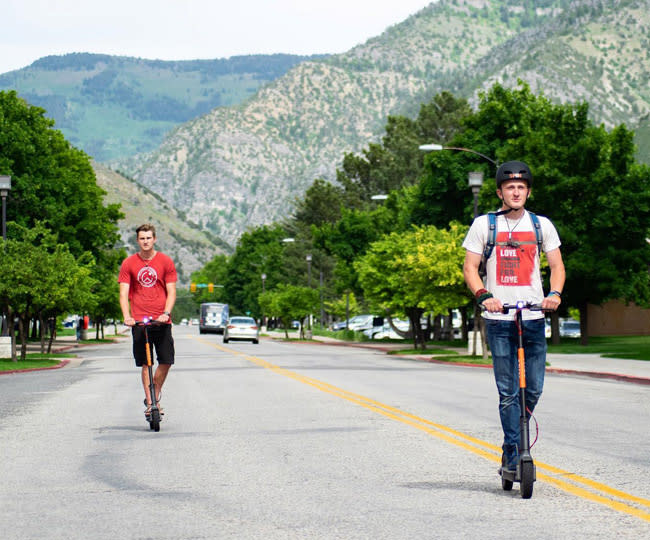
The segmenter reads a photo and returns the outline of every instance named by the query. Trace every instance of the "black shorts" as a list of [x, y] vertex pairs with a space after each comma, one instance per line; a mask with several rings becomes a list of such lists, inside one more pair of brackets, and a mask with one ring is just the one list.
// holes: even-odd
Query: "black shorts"
[[[174, 364], [175, 350], [171, 324], [165, 324], [161, 325], [152, 325], [147, 327], [150, 346], [154, 349], [156, 358], [159, 364], [166, 364], [170, 365]], [[133, 353], [135, 360], [136, 366], [140, 367], [146, 364], [145, 338], [144, 327], [139, 325], [132, 327], [133, 345]], [[153, 360], [153, 350], [152, 352], [152, 362]]]

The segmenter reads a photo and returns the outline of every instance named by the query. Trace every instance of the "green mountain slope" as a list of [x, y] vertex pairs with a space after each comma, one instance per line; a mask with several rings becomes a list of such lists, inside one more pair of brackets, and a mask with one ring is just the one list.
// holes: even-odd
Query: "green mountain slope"
[[260, 87], [282, 75], [289, 69], [309, 57], [289, 55], [259, 55], [234, 57], [227, 59], [180, 61], [162, 61], [82, 53], [45, 57], [25, 68], [0, 75], [0, 90], [14, 89], [31, 104], [43, 107], [69, 141], [101, 162], [152, 150], [160, 144], [165, 133], [177, 125], [205, 113], [218, 106], [230, 106], [240, 103], [255, 93]]

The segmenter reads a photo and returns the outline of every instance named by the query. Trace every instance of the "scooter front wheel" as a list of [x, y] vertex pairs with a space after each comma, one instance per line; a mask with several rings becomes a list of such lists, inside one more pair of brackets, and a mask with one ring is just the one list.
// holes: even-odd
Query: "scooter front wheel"
[[160, 414], [158, 410], [153, 410], [152, 413], [150, 423], [150, 429], [156, 431], [154, 432], [159, 432], [160, 430]]
[[532, 461], [521, 462], [520, 494], [523, 499], [528, 499], [532, 497], [533, 491], [533, 487], [535, 479], [535, 470], [534, 465]]

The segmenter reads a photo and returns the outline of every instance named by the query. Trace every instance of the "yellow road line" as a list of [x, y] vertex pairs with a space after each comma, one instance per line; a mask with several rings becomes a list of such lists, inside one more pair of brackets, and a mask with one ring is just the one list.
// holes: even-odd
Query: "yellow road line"
[[[194, 338], [203, 343], [227, 353], [239, 356], [259, 366], [313, 387], [319, 390], [356, 404], [381, 415], [410, 426], [492, 461], [500, 463], [501, 448], [497, 446], [458, 431], [442, 424], [438, 424], [391, 406], [332, 385], [323, 381], [302, 375], [271, 363], [265, 360], [236, 351], [199, 338]], [[568, 493], [609, 507], [613, 509], [650, 522], [650, 512], [632, 505], [633, 504], [650, 508], [650, 500], [635, 496], [579, 475], [536, 461], [537, 479], [542, 480]], [[548, 475], [539, 470], [548, 471]]]

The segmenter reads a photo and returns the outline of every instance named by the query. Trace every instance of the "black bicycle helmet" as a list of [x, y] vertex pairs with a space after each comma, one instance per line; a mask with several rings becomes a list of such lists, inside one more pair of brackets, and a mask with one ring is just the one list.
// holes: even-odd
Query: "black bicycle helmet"
[[519, 161], [510, 161], [502, 164], [498, 169], [496, 175], [496, 184], [497, 188], [500, 188], [502, 183], [508, 180], [522, 180], [526, 182], [529, 188], [532, 186], [532, 174], [527, 164]]

